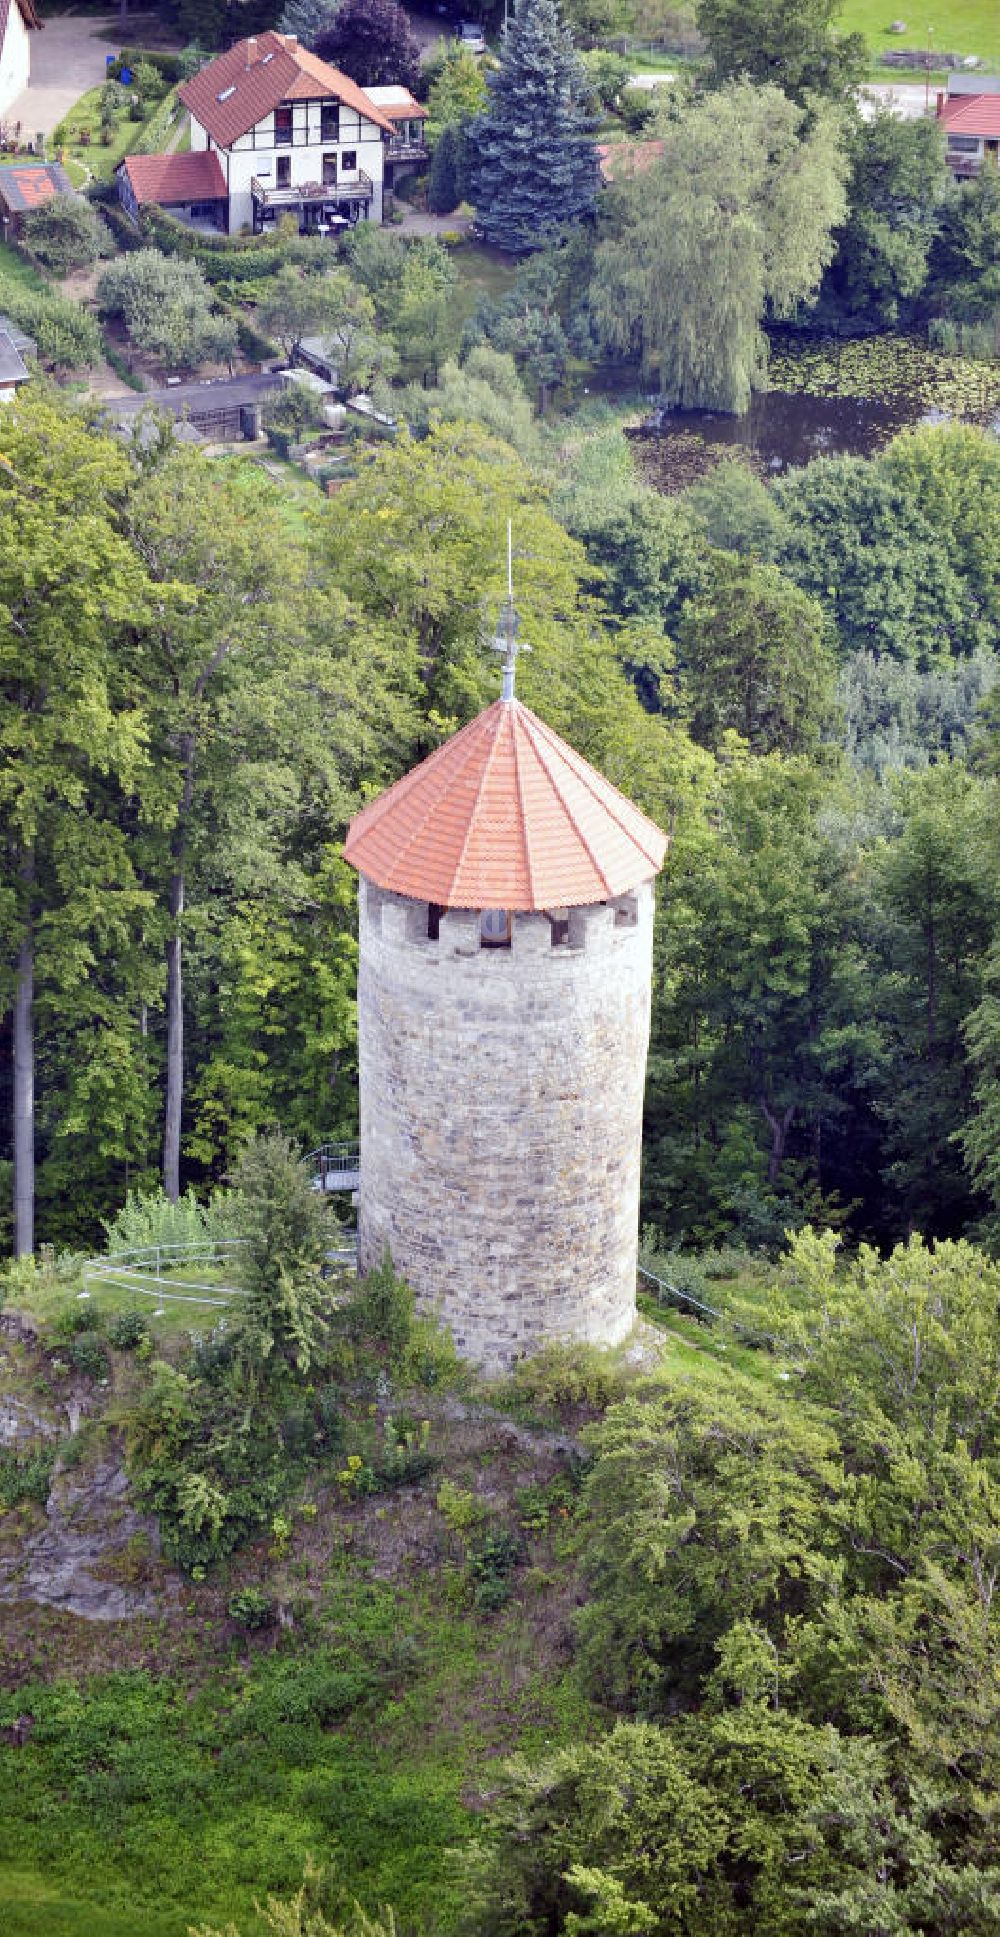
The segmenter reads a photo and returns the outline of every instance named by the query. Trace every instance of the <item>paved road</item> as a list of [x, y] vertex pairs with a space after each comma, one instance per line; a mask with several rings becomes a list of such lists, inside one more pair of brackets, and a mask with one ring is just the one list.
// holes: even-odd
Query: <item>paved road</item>
[[[27, 89], [13, 102], [5, 119], [21, 123], [25, 136], [32, 140], [37, 133], [50, 134], [84, 92], [105, 80], [106, 55], [119, 52], [122, 42], [117, 13], [102, 16], [66, 14], [48, 18], [42, 30], [31, 34], [31, 78]], [[130, 14], [126, 36], [129, 42], [152, 48], [176, 47], [177, 41], [166, 36], [155, 15]]]
[[878, 108], [889, 108], [899, 118], [910, 120], [922, 119], [928, 107], [931, 115], [935, 113], [937, 88], [932, 82], [928, 93], [924, 83], [894, 83], [871, 83], [858, 90], [861, 115], [866, 119], [872, 119]]

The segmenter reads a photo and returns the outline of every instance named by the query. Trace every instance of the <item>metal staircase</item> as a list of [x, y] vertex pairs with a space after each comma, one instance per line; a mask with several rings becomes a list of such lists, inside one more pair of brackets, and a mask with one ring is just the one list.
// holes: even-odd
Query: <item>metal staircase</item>
[[310, 1174], [313, 1188], [325, 1192], [350, 1192], [353, 1196], [358, 1192], [360, 1177], [360, 1145], [356, 1143], [326, 1143], [306, 1155], [303, 1161]]

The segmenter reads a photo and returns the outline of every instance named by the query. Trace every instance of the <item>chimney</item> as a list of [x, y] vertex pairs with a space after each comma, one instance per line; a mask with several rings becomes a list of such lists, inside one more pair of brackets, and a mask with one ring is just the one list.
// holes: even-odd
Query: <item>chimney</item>
[[936, 113], [939, 119], [943, 113], [946, 97], [944, 90], [938, 90], [936, 97]]
[[246, 44], [246, 67], [249, 69], [255, 61], [257, 56], [257, 38], [253, 36], [247, 39]]
[[285, 34], [284, 38], [286, 49], [292, 53], [296, 52], [298, 45], [298, 37], [294, 34]]

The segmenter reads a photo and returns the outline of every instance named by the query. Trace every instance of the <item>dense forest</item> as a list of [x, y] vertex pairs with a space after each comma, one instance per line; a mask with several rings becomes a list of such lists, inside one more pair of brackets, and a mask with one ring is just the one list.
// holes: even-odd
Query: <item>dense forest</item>
[[336, 498], [304, 517], [256, 467], [158, 444], [135, 457], [54, 395], [37, 394], [0, 424], [3, 605], [5, 1067], [22, 1129], [19, 1210], [31, 1218], [31, 1151], [37, 1151], [38, 1239], [62, 1247], [91, 1247], [130, 1189], [218, 1183], [252, 1133], [275, 1124], [308, 1148], [355, 1125], [354, 885], [339, 852], [349, 815], [489, 699], [496, 675], [484, 643], [502, 588], [506, 518], [513, 518], [524, 637], [523, 697], [672, 832], [660, 894], [644, 1209], [661, 1242], [694, 1249], [730, 1237], [765, 1248], [807, 1221], [886, 1243], [906, 1234], [989, 1236], [998, 1179], [996, 725], [991, 699], [1000, 581], [1000, 457], [992, 435], [958, 424], [907, 432], [875, 459], [823, 459], [768, 486], [734, 463], [667, 501], [639, 480], [617, 428], [552, 430], [532, 463], [478, 425], [450, 423], [378, 451]]
[[[0, 1926], [13, 1937], [848, 1937], [992, 1937], [1000, 1925], [1000, 1263], [1000, 707], [999, 176], [951, 179], [940, 127], [855, 110], [864, 43], [836, 30], [831, 0], [700, 0], [695, 67], [653, 104], [606, 41], [659, 0], [570, 0], [581, 61], [552, 0], [523, 0], [495, 61], [452, 47], [425, 61], [392, 0], [288, 0], [280, 22], [368, 83], [405, 74], [428, 96], [431, 209], [471, 196], [481, 236], [404, 237], [363, 221], [338, 245], [287, 229], [211, 243], [154, 209], [136, 235], [97, 180], [90, 201], [38, 213], [0, 261], [0, 306], [37, 337], [43, 370], [0, 417]], [[357, 882], [342, 853], [353, 814], [494, 699], [509, 520], [520, 631], [518, 695], [670, 833], [657, 899], [638, 1325], [620, 1349], [552, 1344], [487, 1383], [385, 1259], [359, 1278], [301, 1154], [357, 1133]], [[53, 380], [126, 353], [154, 372], [296, 350], [313, 333], [335, 350], [342, 397], [375, 400], [320, 491], [302, 456], [324, 422], [314, 395], [290, 386], [254, 450], [199, 451], [156, 412], [115, 428], [100, 402]], [[909, 383], [908, 409], [859, 453], [779, 466], [685, 441], [676, 406], [740, 411], [775, 385], [846, 383], [878, 405]], [[201, 44], [148, 69], [133, 104], [116, 76], [97, 89], [106, 161], [123, 123], [221, 42], [277, 23], [275, 0], [172, 0], [164, 15]], [[597, 122], [620, 148], [648, 135], [656, 151], [598, 187]], [[53, 282], [93, 272], [85, 303]]]

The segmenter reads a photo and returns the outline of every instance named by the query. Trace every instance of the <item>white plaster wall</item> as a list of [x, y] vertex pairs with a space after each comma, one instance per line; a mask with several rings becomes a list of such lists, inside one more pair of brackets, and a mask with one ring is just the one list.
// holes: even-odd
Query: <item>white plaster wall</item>
[[634, 1323], [643, 1093], [649, 1029], [653, 915], [652, 884], [642, 886], [632, 901], [571, 911], [569, 943], [553, 947], [548, 917], [515, 915], [511, 950], [481, 949], [477, 914], [454, 911], [442, 916], [438, 941], [427, 939], [427, 905], [393, 896], [362, 880], [359, 985], [361, 1160], [359, 1246], [362, 1269], [377, 1264], [386, 1246], [424, 1309], [439, 1309], [464, 1355], [495, 1370], [554, 1337], [615, 1344]]
[[0, 51], [0, 115], [3, 115], [28, 84], [30, 69], [30, 35], [16, 0], [11, 0], [7, 28]]

